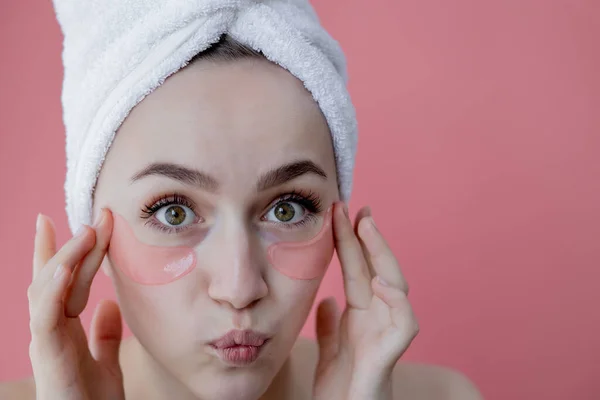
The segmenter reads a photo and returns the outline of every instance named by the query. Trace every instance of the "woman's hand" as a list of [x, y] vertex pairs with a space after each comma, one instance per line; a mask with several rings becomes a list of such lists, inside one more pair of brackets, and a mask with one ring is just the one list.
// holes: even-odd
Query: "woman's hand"
[[31, 341], [29, 350], [38, 400], [124, 399], [123, 379], [119, 364], [119, 348], [122, 332], [120, 312], [115, 302], [103, 302], [97, 307], [91, 327], [89, 344], [79, 316], [86, 306], [92, 281], [106, 253], [112, 232], [113, 220], [109, 211], [103, 210], [93, 227], [85, 226], [56, 253], [55, 230], [49, 218], [40, 215], [38, 219], [33, 262], [33, 280], [28, 290], [30, 318]]
[[407, 298], [408, 288], [395, 257], [376, 227], [368, 209], [362, 209], [357, 216], [354, 229], [348, 215], [346, 206], [339, 202], [334, 208], [334, 232], [337, 252], [342, 266], [347, 303], [340, 319], [333, 298], [321, 301], [317, 313], [317, 336], [319, 348], [319, 360], [316, 371], [314, 393], [314, 399], [341, 400], [359, 399], [364, 400], [392, 400], [392, 372], [396, 363], [418, 333], [418, 325]]

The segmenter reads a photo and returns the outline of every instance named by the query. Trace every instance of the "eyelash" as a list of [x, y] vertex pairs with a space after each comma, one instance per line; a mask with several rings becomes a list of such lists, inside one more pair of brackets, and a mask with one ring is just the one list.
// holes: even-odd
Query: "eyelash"
[[303, 226], [307, 223], [315, 218], [316, 214], [319, 214], [322, 210], [321, 200], [317, 194], [311, 191], [304, 192], [297, 190], [292, 190], [292, 191], [279, 196], [275, 201], [271, 202], [268, 208], [269, 210], [278, 204], [284, 202], [294, 202], [299, 204], [308, 212], [301, 221], [294, 223], [274, 223], [288, 229], [291, 229]]
[[[292, 224], [280, 223], [274, 223], [290, 229], [303, 226], [318, 214], [322, 212], [322, 203], [318, 195], [311, 191], [293, 190], [289, 192], [281, 195], [271, 202], [268, 208], [269, 210], [276, 205], [283, 202], [294, 202], [299, 204], [308, 212], [303, 220]], [[149, 220], [145, 224], [150, 224], [154, 227], [167, 233], [177, 233], [186, 229], [189, 225], [181, 228], [177, 227], [169, 227], [155, 221], [152, 218], [157, 211], [166, 206], [173, 205], [182, 205], [187, 207], [196, 214], [195, 205], [187, 198], [176, 193], [164, 195], [143, 206], [141, 213], [141, 218]]]
[[188, 227], [169, 227], [156, 221], [152, 218], [157, 211], [166, 206], [173, 205], [182, 205], [187, 207], [193, 211], [196, 215], [195, 205], [187, 198], [176, 193], [165, 195], [154, 199], [148, 204], [144, 205], [141, 211], [141, 219], [147, 219], [146, 224], [152, 225], [155, 228], [167, 233], [177, 233], [186, 229]]

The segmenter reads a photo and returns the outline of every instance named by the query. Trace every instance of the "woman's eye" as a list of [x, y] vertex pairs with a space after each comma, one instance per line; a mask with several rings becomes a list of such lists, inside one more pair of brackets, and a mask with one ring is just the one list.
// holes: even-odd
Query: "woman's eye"
[[160, 208], [156, 213], [156, 218], [163, 224], [170, 227], [182, 227], [190, 224], [194, 222], [195, 216], [194, 212], [188, 207], [181, 205], [174, 204]]
[[303, 219], [305, 211], [302, 206], [294, 202], [280, 202], [270, 209], [267, 215], [267, 220], [277, 222], [290, 223], [294, 223], [299, 221]]

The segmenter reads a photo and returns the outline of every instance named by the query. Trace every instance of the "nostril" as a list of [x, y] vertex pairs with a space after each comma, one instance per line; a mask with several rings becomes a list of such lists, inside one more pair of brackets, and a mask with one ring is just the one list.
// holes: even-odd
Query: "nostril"
[[261, 299], [257, 299], [248, 304], [246, 308], [250, 308], [250, 309], [255, 307], [258, 303], [260, 300]]
[[262, 298], [257, 298], [251, 301], [239, 301], [237, 302], [233, 299], [229, 302], [235, 309], [240, 310], [247, 310], [252, 309], [257, 306], [261, 299]]

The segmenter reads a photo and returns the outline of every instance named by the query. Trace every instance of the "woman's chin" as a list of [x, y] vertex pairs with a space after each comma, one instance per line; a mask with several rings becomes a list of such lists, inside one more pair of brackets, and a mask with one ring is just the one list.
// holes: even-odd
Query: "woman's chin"
[[260, 397], [265, 393], [272, 381], [273, 377], [268, 368], [261, 367], [235, 368], [223, 366], [216, 369], [210, 378], [207, 379], [205, 370], [201, 375], [203, 376], [191, 377], [188, 381], [188, 386], [191, 392], [200, 398], [226, 400], [254, 400]]

